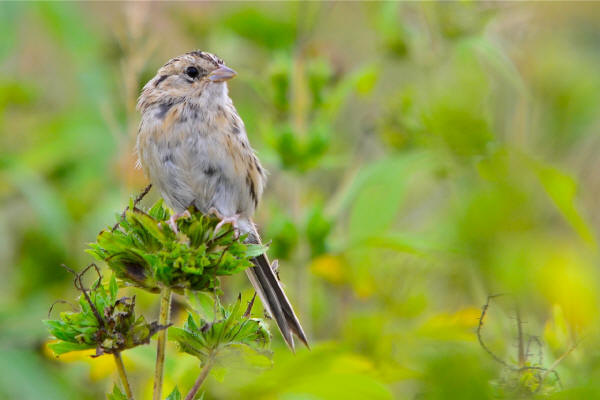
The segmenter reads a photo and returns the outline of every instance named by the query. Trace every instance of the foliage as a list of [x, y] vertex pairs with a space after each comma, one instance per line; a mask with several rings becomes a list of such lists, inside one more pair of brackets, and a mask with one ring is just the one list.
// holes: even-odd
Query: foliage
[[[79, 273], [62, 266], [75, 275], [74, 284], [80, 292], [80, 312], [61, 312], [59, 320], [44, 320], [50, 332], [59, 341], [48, 346], [57, 356], [70, 352], [96, 348], [95, 358], [105, 353], [113, 355], [126, 395], [116, 385], [108, 396], [108, 400], [135, 399], [120, 352], [148, 343], [155, 333], [168, 328], [171, 303], [171, 288], [186, 289], [189, 298], [206, 309], [212, 305], [216, 319], [211, 322], [200, 319], [200, 328], [190, 313], [183, 328], [172, 328], [168, 337], [178, 343], [180, 349], [201, 359], [204, 365], [197, 382], [185, 398], [193, 399], [212, 367], [212, 363], [226, 348], [247, 347], [263, 355], [268, 355], [270, 336], [264, 321], [249, 316], [254, 299], [245, 313], [241, 313], [241, 294], [232, 307], [223, 307], [218, 300], [193, 293], [203, 290], [218, 288], [217, 275], [230, 275], [244, 270], [250, 263], [251, 258], [261, 254], [266, 249], [261, 245], [244, 244], [246, 236], [240, 236], [230, 227], [222, 229], [218, 219], [206, 216], [191, 207], [184, 215], [186, 221], [168, 219], [169, 213], [160, 199], [146, 214], [136, 206], [148, 192], [150, 186], [136, 199], [131, 201], [117, 225], [100, 233], [98, 243], [92, 245], [92, 253], [105, 261], [115, 271], [106, 289], [102, 284], [102, 276], [98, 267], [92, 264]], [[117, 298], [119, 289], [115, 274], [126, 282], [145, 289], [152, 289], [143, 278], [153, 271], [165, 287], [160, 290], [160, 322], [146, 323], [143, 316], [135, 317], [135, 298]], [[158, 339], [154, 385], [154, 398], [161, 398], [165, 357], [165, 337], [164, 332]], [[82, 277], [93, 267], [100, 277], [89, 290], [84, 287]], [[182, 399], [176, 387], [167, 399]], [[162, 228], [168, 221], [173, 224], [168, 226], [169, 231]], [[135, 257], [141, 261], [135, 264]]]
[[203, 318], [196, 320], [193, 315], [189, 314], [183, 328], [171, 327], [169, 331], [169, 339], [177, 342], [181, 351], [194, 356], [204, 363], [209, 359], [218, 357], [221, 352], [232, 347], [246, 346], [261, 354], [265, 355], [270, 343], [270, 334], [263, 320], [249, 317], [248, 313], [243, 313], [241, 295], [237, 300], [232, 306], [227, 307], [217, 304], [216, 320], [207, 320]]
[[181, 400], [181, 395], [177, 387], [176, 386], [166, 399], [167, 400]]
[[89, 291], [83, 289], [78, 302], [81, 311], [76, 312], [61, 312], [58, 320], [48, 320], [44, 321], [50, 332], [59, 342], [48, 345], [57, 356], [68, 352], [96, 348], [95, 356], [99, 356], [105, 353], [111, 354], [143, 344], [147, 344], [155, 333], [162, 329], [166, 329], [166, 326], [160, 326], [157, 322], [147, 323], [143, 316], [135, 317], [135, 297], [129, 298], [117, 298], [118, 285], [114, 275], [108, 286], [108, 290], [103, 287], [100, 277]]
[[128, 400], [126, 395], [123, 393], [121, 391], [116, 384], [113, 387], [113, 391], [107, 395], [107, 399], [110, 400]]
[[[215, 52], [239, 73], [228, 90], [245, 124], [249, 139], [270, 176], [255, 219], [272, 256], [279, 259], [281, 279], [311, 341], [311, 350], [290, 354], [273, 330], [273, 367], [255, 368], [230, 360], [214, 367], [202, 389], [210, 399], [338, 399], [447, 398], [468, 399], [532, 397], [558, 399], [598, 398], [600, 287], [598, 236], [600, 230], [598, 140], [600, 89], [598, 33], [600, 9], [595, 3], [394, 2], [332, 3], [325, 2], [105, 4], [1, 2], [0, 11], [0, 285], [0, 399], [93, 400], [106, 397], [112, 357], [88, 358], [89, 352], [71, 352], [57, 359], [42, 346], [49, 333], [39, 321], [53, 299], [74, 294], [69, 277], [56, 271], [59, 264], [88, 265], [92, 258], [82, 251], [133, 193], [148, 185], [141, 170], [136, 169], [134, 150], [138, 119], [134, 104], [140, 89], [168, 59], [194, 48]], [[482, 348], [475, 335], [481, 305], [494, 293], [507, 293], [489, 311], [484, 332], [486, 346], [509, 365], [519, 366], [514, 306], [521, 308], [525, 345], [529, 334], [540, 338], [543, 361], [533, 343], [528, 363], [556, 370], [562, 384], [550, 373], [541, 391], [531, 395], [537, 377], [505, 370]], [[123, 352], [134, 388], [147, 397], [149, 368], [154, 364], [152, 347], [140, 346]], [[198, 368], [197, 359], [183, 355], [170, 363], [173, 348], [167, 348], [165, 387], [191, 388]], [[156, 295], [125, 285], [119, 289], [123, 296], [136, 296], [136, 314], [156, 319]], [[253, 293], [241, 274], [223, 280], [223, 304], [232, 304], [240, 291], [246, 299]], [[187, 295], [175, 297], [171, 320], [180, 327], [188, 314], [181, 305], [196, 300]], [[146, 210], [161, 196], [154, 189], [137, 207]], [[254, 315], [262, 316], [261, 303], [256, 301]]]
[[159, 290], [161, 285], [176, 289], [209, 290], [216, 290], [219, 286], [218, 276], [231, 275], [251, 266], [250, 259], [266, 251], [262, 245], [243, 243], [244, 236], [237, 238], [237, 234], [230, 224], [223, 225], [219, 230], [215, 230], [220, 221], [217, 217], [204, 215], [192, 207], [185, 216], [179, 217], [176, 222], [178, 231], [176, 234], [167, 223], [169, 213], [160, 200], [146, 213], [131, 204], [125, 214], [125, 218], [119, 223], [120, 229], [106, 229], [98, 235], [97, 242], [90, 245], [90, 253], [100, 260], [106, 261], [108, 265], [120, 279], [139, 287], [155, 292]]

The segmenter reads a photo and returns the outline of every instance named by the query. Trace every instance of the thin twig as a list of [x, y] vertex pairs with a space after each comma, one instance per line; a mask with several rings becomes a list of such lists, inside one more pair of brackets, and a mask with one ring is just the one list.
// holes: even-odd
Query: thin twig
[[529, 336], [529, 338], [527, 346], [526, 356], [529, 357], [533, 355], [530, 353], [531, 343], [534, 342], [537, 344], [538, 348], [538, 364], [541, 365], [543, 364], [543, 352], [542, 343], [538, 336]]
[[[223, 233], [220, 235], [215, 237], [211, 237], [208, 242], [211, 245], [215, 242], [228, 235], [233, 232], [235, 232], [235, 228], [231, 227], [233, 228], [227, 230]], [[213, 234], [214, 235], [218, 232], [214, 231]]]
[[96, 271], [99, 277], [98, 282], [94, 288], [97, 289], [102, 279], [102, 276], [99, 269], [95, 263], [91, 263], [93, 264], [88, 265], [85, 269], [78, 273], [69, 267], [64, 264], [61, 264], [62, 267], [75, 276], [74, 280], [74, 284], [75, 288], [81, 291], [90, 307], [96, 318], [100, 328], [104, 328], [104, 320], [100, 315], [95, 305], [91, 300], [88, 294], [87, 295], [87, 290], [84, 286], [82, 282], [82, 277], [87, 271], [93, 267]]
[[117, 368], [121, 381], [128, 399], [130, 400], [134, 400], [134, 398], [126, 372], [122, 358], [120, 352], [116, 350], [113, 355]]
[[193, 400], [198, 391], [203, 383], [207, 377], [212, 367], [213, 363], [213, 358], [210, 354], [192, 388], [186, 396], [184, 400]]
[[233, 242], [232, 242], [225, 247], [221, 253], [219, 258], [216, 264], [215, 263], [215, 268], [221, 267], [220, 266], [225, 253], [228, 251], [233, 244]]
[[524, 348], [524, 344], [522, 328], [522, 321], [520, 311], [520, 309], [517, 305], [516, 310], [517, 331], [518, 333], [518, 362], [519, 368], [525, 367], [526, 359]]
[[[542, 376], [535, 375], [538, 380], [538, 386], [534, 393], [539, 392], [545, 379], [550, 373], [554, 374], [560, 386], [563, 387], [559, 376], [555, 368], [560, 362], [575, 349], [576, 344], [559, 357], [548, 369], [540, 366], [525, 366], [529, 352], [529, 342], [527, 346], [527, 355], [523, 349], [522, 334], [522, 320], [518, 308], [516, 317], [518, 330], [519, 348], [519, 366], [517, 367], [510, 364], [503, 360], [489, 349], [483, 340], [481, 333], [483, 326], [485, 316], [489, 307], [491, 299], [501, 296], [501, 294], [488, 296], [486, 303], [483, 305], [477, 329], [477, 334], [478, 340], [483, 349], [495, 360], [511, 371], [519, 373], [529, 370], [544, 372]], [[542, 358], [541, 341], [534, 336], [529, 338], [535, 340], [540, 348], [539, 360], [541, 364]]]
[[[164, 371], [165, 350], [166, 342], [166, 330], [163, 330], [158, 333], [157, 340], [157, 355], [155, 368], [154, 383], [153, 400], [161, 400]], [[169, 287], [164, 287], [161, 291], [161, 298], [160, 309], [159, 324], [163, 326], [169, 325], [170, 321], [170, 313], [172, 292]]]
[[65, 300], [56, 300], [51, 306], [48, 312], [48, 318], [52, 317], [51, 316], [51, 314], [56, 304], [67, 304], [71, 306], [74, 312], [77, 312], [78, 310], [77, 306], [73, 303], [69, 302]]
[[247, 308], [244, 314], [242, 315], [246, 318], [249, 318], [251, 313], [255, 299], [257, 294], [255, 290], [253, 297], [248, 303]]
[[[142, 192], [136, 197], [134, 201], [133, 206], [136, 207], [143, 198], [148, 194], [152, 187], [152, 184], [148, 184]], [[129, 206], [126, 206], [120, 217], [118, 222], [112, 227], [112, 231], [115, 231], [119, 226], [121, 222], [125, 217], [128, 210], [129, 210]]]
[[501, 293], [496, 295], [492, 295], [488, 296], [485, 304], [483, 305], [481, 314], [479, 318], [479, 321], [477, 329], [477, 337], [479, 342], [482, 347], [491, 357], [504, 366], [508, 368], [512, 369], [515, 368], [511, 366], [503, 360], [489, 349], [483, 340], [481, 333], [483, 327], [484, 321], [485, 316], [489, 307], [490, 302], [493, 298], [501, 296]]
[[536, 392], [540, 390], [542, 384], [549, 374], [553, 372], [557, 380], [562, 389], [562, 383], [558, 374], [555, 369], [569, 354], [575, 350], [578, 344], [576, 341], [572, 346], [554, 361], [551, 365], [544, 373], [540, 378], [540, 382], [538, 388]]

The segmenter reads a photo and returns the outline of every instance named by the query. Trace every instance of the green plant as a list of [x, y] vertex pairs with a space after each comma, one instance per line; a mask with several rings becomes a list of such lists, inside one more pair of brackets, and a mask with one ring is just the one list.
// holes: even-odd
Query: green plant
[[[58, 318], [45, 320], [50, 333], [57, 341], [49, 346], [57, 356], [73, 351], [96, 348], [95, 358], [104, 354], [113, 354], [123, 387], [124, 393], [115, 385], [112, 393], [107, 396], [109, 400], [130, 399], [134, 397], [121, 357], [121, 352], [147, 343], [157, 334], [157, 354], [154, 378], [154, 400], [161, 400], [166, 337], [166, 330], [170, 325], [170, 304], [173, 290], [182, 294], [200, 311], [191, 311], [183, 328], [173, 327], [169, 328], [169, 339], [176, 342], [181, 350], [198, 358], [202, 365], [199, 377], [185, 399], [193, 400], [217, 359], [228, 350], [246, 348], [263, 356], [269, 357], [270, 334], [263, 320], [249, 317], [253, 300], [245, 312], [241, 312], [241, 294], [233, 305], [225, 307], [218, 300], [220, 276], [237, 273], [252, 265], [250, 260], [265, 251], [265, 246], [244, 243], [245, 236], [238, 237], [230, 223], [218, 228], [219, 219], [190, 208], [187, 213], [176, 221], [178, 232], [174, 232], [166, 222], [170, 215], [160, 199], [147, 213], [137, 207], [138, 200], [132, 201], [115, 226], [100, 233], [95, 243], [90, 244], [90, 253], [98, 259], [105, 262], [113, 273], [109, 281], [105, 282], [99, 269], [94, 263], [78, 273], [65, 266], [75, 276], [74, 285], [80, 292], [77, 310], [61, 312]], [[148, 323], [143, 316], [135, 316], [135, 297], [118, 297], [119, 287], [131, 286], [161, 295], [159, 321]], [[89, 289], [84, 286], [82, 277], [93, 268], [99, 276]], [[179, 391], [176, 387], [167, 399], [182, 399]], [[211, 309], [213, 313], [202, 312]]]
[[239, 296], [237, 302], [228, 308], [218, 304], [217, 317], [211, 321], [202, 317], [197, 321], [193, 314], [189, 314], [186, 322], [183, 328], [172, 327], [169, 331], [169, 338], [177, 342], [180, 350], [197, 358], [201, 361], [203, 368], [190, 393], [186, 396], [186, 400], [192, 400], [218, 357], [222, 355], [225, 351], [242, 347], [247, 347], [265, 356], [269, 355], [268, 348], [270, 341], [269, 331], [262, 320], [248, 317], [253, 301], [249, 305], [245, 313], [241, 313], [241, 296]]
[[219, 289], [218, 276], [229, 275], [239, 272], [252, 265], [250, 259], [265, 252], [264, 246], [244, 243], [245, 235], [238, 239], [230, 223], [215, 231], [219, 218], [203, 215], [191, 208], [185, 217], [177, 219], [178, 233], [173, 232], [166, 223], [169, 215], [160, 199], [147, 213], [131, 205], [120, 224], [120, 229], [106, 229], [98, 235], [97, 242], [91, 244], [89, 252], [98, 259], [106, 262], [120, 280], [156, 293], [164, 287], [180, 290], [187, 289], [199, 291]]

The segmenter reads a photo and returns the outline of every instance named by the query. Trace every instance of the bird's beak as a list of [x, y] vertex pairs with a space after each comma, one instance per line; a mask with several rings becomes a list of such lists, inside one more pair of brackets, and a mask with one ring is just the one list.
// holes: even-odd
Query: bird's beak
[[211, 81], [216, 82], [223, 82], [231, 79], [235, 77], [237, 74], [235, 71], [223, 65], [217, 69], [210, 73], [208, 77]]

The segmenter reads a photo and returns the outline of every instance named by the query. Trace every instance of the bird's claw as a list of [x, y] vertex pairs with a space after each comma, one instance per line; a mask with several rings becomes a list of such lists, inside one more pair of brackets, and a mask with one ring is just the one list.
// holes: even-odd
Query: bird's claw
[[208, 211], [208, 214], [211, 214], [215, 216], [220, 219], [224, 219], [225, 218], [215, 207], [211, 207]]
[[231, 224], [234, 230], [235, 238], [238, 238], [239, 236], [238, 222], [239, 216], [238, 214], [228, 217], [223, 216], [215, 207], [211, 207], [208, 211], [208, 214], [211, 214], [222, 220], [216, 225], [214, 230], [215, 234], [227, 223]]
[[171, 215], [169, 219], [168, 218], [167, 223], [173, 232], [177, 235], [179, 232], [177, 225], [177, 221], [178, 219], [184, 217], [188, 218], [192, 217], [188, 210], [185, 210], [185, 211]]
[[232, 225], [234, 231], [234, 235], [236, 239], [239, 237], [238, 220], [239, 216], [237, 215], [233, 215], [235, 216], [221, 218], [221, 221], [215, 226], [214, 233], [219, 232], [223, 225], [228, 224], [228, 223]]
[[168, 225], [175, 234], [177, 234], [179, 233], [177, 225], [176, 220], [174, 217], [174, 215], [171, 215], [167, 222]]

